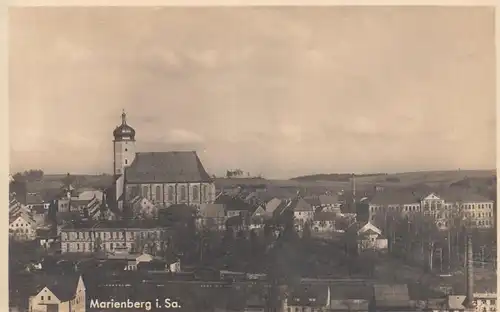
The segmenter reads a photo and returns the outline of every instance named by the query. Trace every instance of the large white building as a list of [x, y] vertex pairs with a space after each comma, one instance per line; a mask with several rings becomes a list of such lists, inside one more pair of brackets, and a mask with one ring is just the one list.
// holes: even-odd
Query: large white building
[[484, 229], [494, 227], [495, 221], [493, 201], [474, 193], [455, 190], [451, 188], [443, 191], [430, 193], [425, 196], [420, 197], [410, 192], [380, 191], [369, 202], [369, 214], [370, 220], [374, 220], [377, 215], [384, 214], [399, 214], [405, 216], [409, 216], [418, 214], [433, 217], [436, 221], [436, 225], [441, 229], [447, 229], [454, 220], [461, 219], [469, 226], [473, 228], [480, 228]]
[[174, 204], [184, 204], [198, 206], [205, 203], [213, 203], [215, 196], [215, 186], [212, 179], [205, 170], [196, 152], [192, 151], [157, 152], [136, 152], [135, 130], [127, 124], [125, 111], [122, 115], [122, 123], [113, 131], [114, 163], [114, 168], [116, 191], [116, 198], [119, 208], [123, 207], [124, 202], [128, 202], [137, 196], [142, 196], [155, 204], [167, 207]]

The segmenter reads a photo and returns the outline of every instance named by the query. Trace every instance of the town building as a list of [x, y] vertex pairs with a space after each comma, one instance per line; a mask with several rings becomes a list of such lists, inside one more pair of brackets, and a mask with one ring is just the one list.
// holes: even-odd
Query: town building
[[86, 288], [83, 280], [80, 275], [68, 274], [63, 275], [53, 276], [45, 275], [40, 278], [41, 281], [35, 285], [38, 288], [34, 295], [29, 298], [29, 312], [50, 312], [54, 311], [63, 312], [85, 312], [87, 304], [86, 303]]
[[129, 202], [133, 215], [133, 218], [138, 219], [154, 219], [158, 217], [159, 209], [156, 205], [146, 198], [141, 196], [137, 196]]
[[34, 240], [36, 237], [36, 222], [29, 214], [22, 211], [18, 211], [14, 213], [9, 213], [9, 236], [15, 240], [21, 241], [25, 241]]
[[438, 192], [433, 192], [429, 193], [424, 196], [420, 196], [410, 191], [383, 191], [377, 192], [369, 202], [368, 208], [369, 220], [373, 221], [376, 217], [381, 215], [386, 216], [390, 215], [395, 216], [411, 217], [416, 215], [432, 217], [436, 222], [437, 227], [442, 230], [448, 229], [452, 225], [455, 220], [465, 220], [465, 224], [473, 228], [485, 229], [494, 227], [495, 221], [493, 201], [476, 194], [469, 192], [459, 191], [449, 188]]
[[86, 253], [100, 251], [111, 252], [118, 248], [126, 248], [130, 253], [144, 247], [143, 245], [147, 244], [154, 245], [156, 250], [167, 249], [166, 243], [170, 237], [170, 230], [166, 227], [160, 226], [156, 220], [105, 220], [103, 221], [75, 222], [66, 225], [61, 228], [61, 247], [62, 253], [75, 252], [82, 252]]
[[318, 233], [332, 232], [335, 231], [336, 227], [335, 228], [337, 218], [338, 218], [336, 213], [329, 211], [318, 211], [320, 212], [315, 212], [312, 223], [312, 228], [313, 232]]
[[199, 217], [197, 220], [197, 224], [198, 228], [203, 229], [208, 229], [217, 230], [221, 231], [225, 229], [225, 223], [227, 219], [225, 210], [224, 205], [220, 204], [201, 204], [199, 211]]
[[205, 203], [213, 203], [215, 196], [215, 186], [212, 179], [205, 170], [196, 152], [192, 151], [158, 152], [136, 152], [135, 130], [127, 123], [125, 111], [122, 116], [122, 123], [113, 132], [114, 168], [116, 195], [116, 201], [119, 209], [123, 209], [124, 204], [139, 195], [149, 200], [155, 204], [160, 204], [165, 207], [175, 204], [198, 205]]

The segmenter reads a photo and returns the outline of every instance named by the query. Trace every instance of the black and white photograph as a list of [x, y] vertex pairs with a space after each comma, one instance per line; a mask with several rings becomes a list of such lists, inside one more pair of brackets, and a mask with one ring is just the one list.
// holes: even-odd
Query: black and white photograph
[[497, 228], [495, 7], [484, 6], [306, 6], [296, 6], [30, 6], [8, 8], [8, 137], [9, 141], [8, 236], [8, 312], [117, 312], [126, 311], [231, 312], [497, 312]]

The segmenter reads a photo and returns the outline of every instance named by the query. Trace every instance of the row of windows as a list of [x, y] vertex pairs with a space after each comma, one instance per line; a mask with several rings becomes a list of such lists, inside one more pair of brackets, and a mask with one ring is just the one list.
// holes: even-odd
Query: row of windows
[[[483, 226], [493, 226], [495, 222], [486, 220], [484, 221], [472, 221], [470, 222], [474, 225]], [[447, 222], [449, 221], [444, 221], [446, 222], [439, 222], [436, 224], [440, 227], [443, 226], [447, 227], [449, 223]]]
[[[399, 206], [399, 207], [394, 206], [388, 207], [388, 208], [396, 210], [401, 212], [402, 211], [417, 211], [418, 209], [418, 205], [415, 205], [411, 206], [407, 206], [403, 207]], [[378, 206], [374, 206], [370, 207], [370, 209], [371, 212], [380, 211], [384, 210], [384, 207]]]
[[[92, 245], [83, 243], [80, 246], [80, 243], [76, 243], [76, 251], [80, 252], [91, 251], [91, 246]], [[102, 245], [105, 250], [107, 249], [112, 250], [121, 246], [122, 247], [126, 247], [126, 244], [124, 243], [119, 243], [113, 244], [115, 243], [111, 243], [107, 244], [104, 244]], [[71, 248], [69, 243], [66, 243], [66, 250], [70, 252]]]
[[[490, 208], [490, 210], [493, 206], [493, 204], [491, 203], [484, 203], [480, 204], [461, 204], [460, 207], [469, 210], [477, 208], [482, 209]], [[440, 202], [433, 202], [435, 203], [424, 202], [424, 208], [433, 208], [440, 209], [444, 203]], [[444, 204], [444, 205], [446, 209], [450, 209], [457, 205], [449, 204]]]
[[[181, 201], [187, 200], [187, 188], [184, 184], [179, 187], [179, 196]], [[199, 186], [195, 185], [192, 188], [192, 200], [199, 200], [200, 196], [200, 190]], [[168, 201], [174, 201], [175, 190], [175, 186], [168, 186], [168, 190], [167, 195]], [[162, 187], [158, 185], [157, 187], [156, 185], [155, 200], [157, 201], [161, 201]], [[149, 192], [150, 188], [147, 186], [143, 186], [142, 191], [142, 196], [149, 199]], [[203, 185], [202, 190], [202, 194], [201, 194], [203, 198], [208, 198], [208, 189], [207, 185]]]
[[[97, 237], [103, 239], [107, 239], [108, 237], [111, 239], [126, 239], [125, 232], [121, 231], [122, 232], [92, 232], [95, 234], [92, 236]], [[78, 239], [82, 238], [83, 239], [92, 237], [91, 232], [76, 232], [76, 238]], [[149, 238], [153, 237], [153, 232], [139, 232], [141, 233], [137, 233], [139, 238]], [[69, 237], [69, 233], [62, 233], [62, 238], [64, 239], [68, 239]], [[131, 234], [129, 235], [133, 240], [136, 236], [136, 232], [127, 232]]]
[[20, 223], [19, 225], [19, 223], [16, 223], [15, 222], [14, 227], [28, 227], [29, 225], [24, 223]]

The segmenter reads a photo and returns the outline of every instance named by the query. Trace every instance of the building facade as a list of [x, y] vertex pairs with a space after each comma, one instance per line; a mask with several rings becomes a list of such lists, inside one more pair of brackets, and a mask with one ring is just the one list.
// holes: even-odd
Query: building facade
[[169, 228], [159, 226], [154, 220], [106, 220], [104, 221], [94, 221], [77, 224], [76, 223], [67, 225], [61, 229], [61, 249], [62, 253], [76, 252], [83, 253], [87, 253], [99, 251], [110, 252], [118, 250], [126, 250], [132, 253], [145, 244], [153, 244], [157, 250], [168, 247], [167, 243], [170, 237], [170, 233]]
[[36, 239], [36, 223], [34, 219], [29, 215], [22, 212], [18, 212], [9, 216], [9, 236], [15, 240], [22, 241], [28, 241]]
[[438, 228], [444, 230], [448, 229], [456, 219], [462, 219], [466, 224], [472, 228], [486, 229], [493, 228], [495, 224], [494, 205], [493, 201], [473, 193], [461, 192], [450, 189], [437, 193], [430, 193], [425, 196], [419, 197], [413, 193], [393, 192], [380, 192], [369, 202], [369, 212], [370, 220], [374, 220], [377, 215], [397, 214], [403, 216], [411, 217], [413, 215], [419, 215], [431, 217], [435, 220]]
[[49, 312], [53, 311], [64, 312], [86, 312], [86, 289], [83, 280], [80, 275], [76, 278], [72, 276], [56, 276], [57, 280], [47, 281], [39, 292], [29, 298], [29, 311], [34, 312]]
[[120, 209], [124, 204], [137, 196], [142, 196], [156, 205], [167, 207], [174, 204], [182, 204], [198, 206], [205, 203], [213, 203], [215, 196], [215, 186], [212, 179], [205, 170], [196, 152], [190, 151], [137, 153], [136, 149], [135, 130], [127, 124], [125, 111], [122, 113], [122, 125], [115, 127], [113, 144], [114, 148], [114, 168], [116, 195], [116, 200]]

